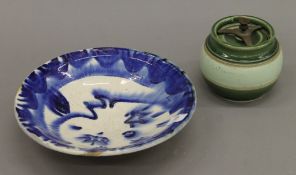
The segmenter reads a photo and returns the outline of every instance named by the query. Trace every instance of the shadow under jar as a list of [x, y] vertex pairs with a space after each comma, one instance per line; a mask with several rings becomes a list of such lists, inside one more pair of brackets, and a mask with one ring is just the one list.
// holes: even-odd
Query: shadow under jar
[[282, 68], [283, 60], [282, 51], [276, 38], [275, 37], [273, 28], [269, 23], [259, 18], [251, 16], [231, 16], [218, 20], [213, 26], [210, 34], [203, 45], [200, 65], [203, 76], [210, 88], [216, 93], [227, 99], [238, 101], [249, 101], [260, 97], [269, 90], [271, 89], [278, 79]]

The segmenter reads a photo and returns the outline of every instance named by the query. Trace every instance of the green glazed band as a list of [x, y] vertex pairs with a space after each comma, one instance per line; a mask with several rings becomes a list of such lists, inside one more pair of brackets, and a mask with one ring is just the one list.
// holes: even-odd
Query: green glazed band
[[274, 86], [275, 82], [265, 87], [259, 88], [260, 89], [246, 90], [239, 90], [229, 89], [215, 84], [205, 78], [206, 83], [208, 84], [212, 91], [221, 96], [227, 99], [229, 99], [235, 101], [250, 101], [256, 99], [260, 97], [270, 90]]

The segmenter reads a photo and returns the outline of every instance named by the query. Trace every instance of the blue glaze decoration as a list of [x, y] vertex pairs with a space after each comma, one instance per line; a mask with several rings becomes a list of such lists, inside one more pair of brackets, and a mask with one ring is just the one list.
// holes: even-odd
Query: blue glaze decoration
[[[108, 151], [131, 149], [135, 147], [139, 147], [171, 134], [180, 126], [190, 118], [195, 107], [195, 93], [192, 85], [183, 72], [165, 59], [161, 58], [156, 55], [145, 52], [122, 48], [93, 48], [69, 53], [53, 59], [38, 68], [25, 79], [18, 94], [17, 93], [15, 108], [19, 122], [25, 128], [27, 132], [33, 134], [43, 140], [51, 143], [58, 147], [73, 148], [91, 152], [95, 150]], [[76, 138], [82, 142], [87, 143], [98, 147], [88, 148], [77, 147], [70, 142], [63, 139], [60, 134], [60, 129], [61, 125], [70, 120], [76, 118], [81, 118], [93, 120], [97, 120], [100, 116], [96, 113], [96, 109], [114, 108], [119, 102], [132, 103], [140, 103], [144, 105], [138, 109], [134, 109], [126, 114], [124, 122], [132, 128], [139, 128], [143, 125], [151, 123], [167, 111], [171, 114], [175, 113], [187, 115], [180, 121], [174, 122], [158, 134], [151, 136], [143, 136], [135, 140], [131, 140], [129, 145], [114, 148], [108, 146], [112, 138], [108, 138], [108, 136], [85, 134]], [[59, 90], [62, 87], [71, 82], [89, 76], [106, 76], [119, 77], [128, 79], [132, 78], [133, 81], [149, 88], [155, 89], [154, 93], [146, 94], [113, 94], [109, 92], [98, 89], [94, 89], [92, 93], [94, 98], [89, 101], [84, 101], [84, 105], [88, 112], [71, 111], [71, 106], [67, 99]], [[45, 109], [48, 109], [58, 116], [51, 125], [47, 125], [44, 114]], [[129, 138], [133, 138], [139, 135], [129, 130], [122, 133], [122, 137]], [[158, 105], [162, 106], [163, 110], [155, 113], [149, 109], [154, 105]], [[70, 129], [80, 132], [82, 126], [70, 126]], [[89, 66], [90, 61], [96, 60], [99, 66]], [[161, 127], [166, 123], [158, 123], [155, 127]]]
[[124, 123], [129, 124], [131, 128], [133, 128], [139, 124], [145, 124], [149, 123], [152, 119], [153, 118], [148, 116], [151, 114], [151, 111], [149, 111], [150, 105], [149, 105], [142, 108], [138, 108], [134, 109], [125, 115], [125, 117], [129, 117], [124, 121]]
[[[20, 102], [19, 106], [23, 108], [32, 109], [36, 110], [38, 107], [38, 102], [36, 97], [34, 93], [31, 89], [24, 85], [22, 85], [22, 90], [20, 94], [19, 93], [19, 98], [17, 100], [21, 101]], [[24, 103], [21, 103], [22, 102]]]
[[90, 145], [94, 145], [105, 146], [109, 144], [110, 140], [106, 137], [102, 136], [103, 134], [103, 132], [99, 133], [97, 135], [85, 134], [79, 137], [77, 137], [77, 139], [84, 143], [89, 143]]
[[55, 113], [60, 116], [63, 116], [69, 113], [70, 113], [70, 109], [69, 102], [67, 100], [59, 91], [52, 88], [52, 89], [49, 90], [47, 96], [47, 102], [49, 109], [50, 109]]
[[126, 138], [129, 139], [136, 137], [138, 132], [133, 130], [128, 130], [130, 131], [127, 131], [121, 134]]
[[84, 102], [84, 104], [89, 111], [90, 111], [91, 115], [83, 113], [74, 112], [64, 116], [60, 118], [55, 120], [52, 124], [52, 126], [55, 130], [57, 135], [59, 135], [59, 129], [62, 124], [71, 119], [76, 118], [86, 118], [92, 120], [96, 120], [98, 117], [97, 113], [93, 110], [96, 108], [105, 108], [106, 106], [104, 104], [100, 103], [98, 103]]
[[75, 130], [81, 130], [82, 128], [82, 127], [74, 125], [70, 125], [70, 127], [69, 125], [70, 129]]
[[151, 115], [151, 118], [156, 118], [165, 113], [167, 111], [160, 111], [162, 112], [158, 112]]
[[170, 120], [167, 120], [165, 121], [158, 124], [157, 123], [157, 127], [162, 127], [166, 125], [169, 121]]
[[45, 91], [46, 91], [47, 87], [47, 85], [44, 77], [38, 76], [38, 72], [37, 74], [35, 71], [31, 73], [25, 81], [28, 89], [30, 89], [36, 93], [41, 93]]

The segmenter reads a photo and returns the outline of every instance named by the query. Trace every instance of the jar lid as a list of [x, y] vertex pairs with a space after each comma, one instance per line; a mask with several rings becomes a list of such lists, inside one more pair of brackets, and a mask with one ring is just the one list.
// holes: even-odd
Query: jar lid
[[223, 18], [218, 21], [213, 25], [211, 33], [207, 39], [206, 46], [211, 53], [220, 58], [226, 61], [237, 63], [245, 64], [249, 64], [261, 62], [266, 60], [274, 55], [279, 50], [279, 45], [277, 40], [274, 35], [274, 31], [271, 25], [267, 22], [259, 18], [251, 16], [239, 15], [241, 16], [231, 16]]

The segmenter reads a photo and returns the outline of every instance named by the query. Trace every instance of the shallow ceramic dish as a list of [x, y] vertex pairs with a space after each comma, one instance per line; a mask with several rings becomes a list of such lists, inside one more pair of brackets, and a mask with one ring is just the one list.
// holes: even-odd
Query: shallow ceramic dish
[[189, 80], [179, 68], [153, 54], [122, 48], [93, 48], [69, 53], [51, 60], [38, 68], [26, 78], [16, 96], [15, 105], [17, 121], [26, 134], [42, 145], [53, 150], [73, 155], [106, 156], [124, 154], [143, 150], [158, 144], [170, 138], [180, 131], [190, 119], [195, 108], [195, 92]]

